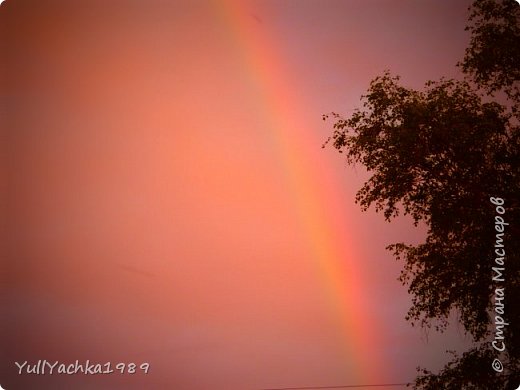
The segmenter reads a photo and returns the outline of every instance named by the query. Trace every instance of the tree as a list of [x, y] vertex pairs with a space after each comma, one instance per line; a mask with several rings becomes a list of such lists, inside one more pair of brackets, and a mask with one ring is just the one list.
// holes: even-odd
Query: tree
[[465, 73], [470, 74], [477, 84], [491, 93], [502, 90], [518, 104], [520, 93], [520, 87], [518, 83], [520, 79], [520, 44], [520, 25], [518, 21], [520, 17], [520, 8], [514, 0], [480, 0], [473, 3], [468, 25], [466, 30], [471, 32], [471, 40], [463, 61], [460, 65]]
[[[472, 336], [476, 346], [461, 357], [456, 356], [438, 375], [420, 368], [415, 384], [416, 389], [507, 388], [520, 384], [520, 308], [515, 299], [520, 295], [520, 228], [514, 223], [520, 220], [520, 128], [518, 123], [520, 60], [519, 7], [511, 0], [496, 1], [487, 0], [474, 2], [468, 28], [472, 33], [472, 39], [461, 67], [468, 77], [466, 81], [452, 80], [428, 81], [421, 92], [402, 86], [398, 77], [386, 72], [372, 81], [363, 101], [363, 109], [357, 110], [347, 119], [333, 113], [333, 133], [328, 142], [345, 155], [348, 164], [362, 163], [372, 175], [355, 196], [364, 211], [373, 206], [389, 221], [402, 213], [411, 216], [416, 224], [424, 223], [428, 229], [425, 243], [414, 246], [398, 242], [388, 247], [397, 259], [405, 262], [400, 278], [412, 296], [412, 305], [406, 318], [412, 323], [442, 331], [446, 328], [450, 314], [456, 311], [466, 332]], [[507, 347], [500, 354], [492, 343], [498, 335]], [[497, 356], [503, 364], [503, 371], [497, 374], [490, 366]], [[506, 103], [493, 102], [491, 93], [504, 92]], [[497, 316], [507, 324], [497, 328]], [[507, 44], [494, 40], [508, 38]], [[504, 247], [496, 247], [499, 237]]]
[[454, 352], [450, 351], [453, 355], [454, 359], [448, 363], [440, 373], [436, 375], [425, 369], [419, 371], [423, 374], [416, 379], [416, 387], [427, 390], [435, 390], [444, 389], [449, 390], [472, 389], [478, 390], [483, 389], [499, 389], [510, 388], [516, 390], [515, 381], [504, 381], [504, 377], [500, 377], [495, 375], [489, 375], [489, 362], [493, 360], [493, 351], [484, 346], [480, 346], [472, 349], [459, 357]]

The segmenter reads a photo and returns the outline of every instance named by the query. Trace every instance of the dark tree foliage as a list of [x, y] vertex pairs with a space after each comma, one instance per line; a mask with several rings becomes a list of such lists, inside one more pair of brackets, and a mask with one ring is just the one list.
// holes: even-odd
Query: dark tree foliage
[[422, 375], [416, 380], [416, 387], [425, 390], [451, 390], [472, 389], [477, 390], [490, 389], [507, 389], [516, 390], [518, 385], [519, 376], [514, 374], [514, 367], [508, 367], [513, 374], [505, 376], [489, 375], [490, 364], [493, 360], [494, 354], [490, 348], [486, 346], [472, 348], [460, 357], [452, 351], [454, 359], [449, 362], [439, 374], [434, 374], [427, 370], [423, 369], [418, 369]]
[[496, 91], [503, 90], [512, 98], [518, 101], [520, 94], [520, 87], [518, 82], [520, 78], [520, 25], [518, 21], [520, 17], [520, 8], [515, 0], [480, 0], [474, 2], [471, 11], [469, 23], [466, 29], [471, 32], [471, 40], [463, 61], [460, 65], [464, 71], [472, 76], [477, 84], [491, 93]]
[[414, 247], [399, 243], [389, 247], [397, 257], [407, 260], [400, 279], [408, 285], [413, 298], [413, 305], [409, 312], [409, 319], [427, 325], [437, 319], [436, 328], [443, 330], [452, 309], [458, 309], [464, 328], [478, 340], [487, 335], [490, 301], [492, 293], [489, 260], [493, 258], [494, 220], [494, 208], [488, 198], [499, 195], [509, 201], [508, 218], [518, 214], [517, 196], [520, 192], [519, 128], [513, 125], [504, 106], [492, 102], [484, 103], [466, 82], [447, 80], [427, 83], [423, 92], [412, 90], [398, 85], [399, 78], [386, 73], [372, 81], [368, 93], [364, 98], [364, 110], [358, 110], [349, 118], [345, 119], [335, 115], [334, 132], [331, 139], [333, 146], [345, 154], [348, 163], [362, 163], [372, 175], [357, 194], [356, 200], [364, 210], [373, 205], [389, 220], [401, 212], [411, 215], [416, 223], [423, 221], [430, 229], [425, 243]]
[[[357, 193], [356, 200], [363, 210], [373, 207], [389, 221], [400, 214], [410, 215], [416, 224], [423, 223], [429, 229], [424, 243], [413, 246], [400, 242], [387, 247], [404, 264], [400, 279], [412, 295], [412, 305], [406, 318], [413, 323], [443, 331], [455, 312], [465, 331], [474, 339], [475, 347], [461, 356], [456, 356], [438, 375], [420, 368], [415, 389], [507, 389], [514, 385], [520, 371], [520, 285], [520, 141], [518, 81], [520, 77], [520, 7], [512, 0], [484, 0], [473, 3], [468, 30], [472, 32], [471, 42], [461, 67], [470, 79], [463, 81], [451, 80], [429, 81], [421, 91], [402, 86], [399, 78], [387, 72], [373, 80], [363, 100], [363, 108], [346, 118], [334, 113], [323, 117], [334, 119], [333, 133], [328, 142], [345, 155], [348, 164], [362, 163], [372, 176]], [[504, 199], [506, 225], [503, 238], [505, 249], [504, 282], [493, 281], [496, 253], [495, 206], [490, 201], [491, 196]], [[509, 325], [504, 327], [505, 352], [499, 353], [491, 344], [496, 332], [494, 325], [497, 287], [504, 288], [504, 313], [499, 313]], [[505, 367], [501, 373], [495, 372], [490, 365], [499, 356]], [[504, 92], [506, 102], [494, 102], [491, 94], [498, 91]]]

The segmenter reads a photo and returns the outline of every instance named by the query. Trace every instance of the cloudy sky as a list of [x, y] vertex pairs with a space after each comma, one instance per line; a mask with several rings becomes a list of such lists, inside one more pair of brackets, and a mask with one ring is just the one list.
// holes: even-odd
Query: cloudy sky
[[[454, 64], [461, 59], [469, 38], [465, 30], [468, 0], [219, 1], [129, 0], [99, 1], [48, 1], [8, 0], [0, 6], [2, 143], [3, 211], [6, 217], [2, 239], [3, 348], [0, 384], [7, 389], [128, 389], [231, 390], [411, 382], [418, 364], [436, 370], [447, 360], [444, 350], [461, 348], [465, 342], [462, 329], [455, 327], [443, 336], [413, 328], [404, 320], [411, 298], [397, 280], [401, 266], [384, 248], [394, 242], [420, 243], [425, 231], [404, 218], [389, 223], [373, 211], [362, 213], [353, 196], [368, 177], [362, 166], [348, 167], [335, 149], [321, 147], [331, 132], [332, 122], [323, 122], [321, 116], [332, 111], [348, 116], [357, 107], [370, 81], [386, 69], [401, 76], [405, 86], [420, 88], [426, 80], [461, 76]], [[98, 375], [19, 375], [15, 362], [36, 363], [39, 358], [66, 363], [89, 360], [99, 363], [150, 363], [149, 373]]]

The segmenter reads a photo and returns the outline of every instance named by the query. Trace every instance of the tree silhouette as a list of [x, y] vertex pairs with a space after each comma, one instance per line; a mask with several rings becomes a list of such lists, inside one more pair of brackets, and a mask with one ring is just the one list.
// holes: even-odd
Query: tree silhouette
[[463, 61], [460, 65], [464, 72], [472, 76], [476, 83], [491, 93], [502, 90], [518, 105], [520, 94], [520, 87], [518, 83], [520, 79], [520, 47], [519, 43], [520, 35], [520, 25], [518, 21], [520, 17], [520, 8], [517, 2], [510, 0], [480, 0], [473, 3], [468, 25], [466, 30], [471, 32], [471, 40]]
[[[438, 375], [420, 367], [415, 389], [495, 389], [516, 388], [520, 383], [520, 305], [515, 301], [520, 295], [520, 232], [516, 221], [520, 220], [520, 128], [518, 123], [520, 60], [520, 7], [512, 0], [495, 1], [486, 0], [473, 3], [468, 28], [473, 35], [461, 66], [468, 80], [452, 80], [428, 81], [420, 91], [401, 86], [399, 77], [386, 72], [372, 81], [363, 101], [363, 109], [357, 110], [347, 119], [335, 113], [323, 116], [334, 120], [333, 133], [328, 142], [345, 155], [348, 164], [362, 163], [372, 175], [355, 196], [363, 211], [372, 206], [389, 221], [401, 213], [411, 216], [416, 224], [424, 223], [428, 229], [425, 242], [415, 246], [398, 243], [388, 246], [396, 258], [405, 262], [400, 278], [412, 296], [412, 305], [406, 318], [412, 323], [442, 331], [446, 329], [451, 312], [456, 311], [465, 330], [474, 339], [475, 347], [461, 356], [456, 356]], [[499, 373], [491, 367], [495, 358], [504, 365]], [[498, 92], [504, 96], [502, 104], [493, 101], [492, 94]]]

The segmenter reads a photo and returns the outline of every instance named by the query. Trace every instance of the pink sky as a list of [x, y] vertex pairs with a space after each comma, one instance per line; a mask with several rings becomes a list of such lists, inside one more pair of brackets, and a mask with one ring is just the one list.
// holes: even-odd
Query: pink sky
[[[3, 205], [7, 221], [2, 240], [3, 345], [0, 383], [7, 389], [88, 389], [247, 389], [411, 382], [417, 365], [438, 368], [448, 359], [443, 350], [461, 348], [465, 339], [456, 327], [446, 335], [425, 334], [403, 320], [411, 300], [397, 279], [401, 266], [383, 249], [392, 242], [420, 242], [423, 233], [405, 218], [388, 224], [372, 211], [362, 214], [353, 197], [367, 177], [362, 167], [350, 168], [332, 148], [320, 148], [331, 131], [331, 123], [323, 123], [320, 115], [333, 111], [347, 115], [357, 106], [371, 79], [387, 69], [402, 76], [406, 86], [420, 87], [426, 80], [459, 75], [454, 63], [461, 59], [469, 37], [464, 31], [469, 1], [393, 1], [389, 0], [208, 2], [146, 1], [40, 1], [8, 0], [0, 6], [2, 57], [2, 111], [3, 165], [7, 185]], [[150, 362], [150, 374], [89, 376], [18, 376], [15, 363], [42, 359], [68, 362], [87, 359], [98, 362]]]

